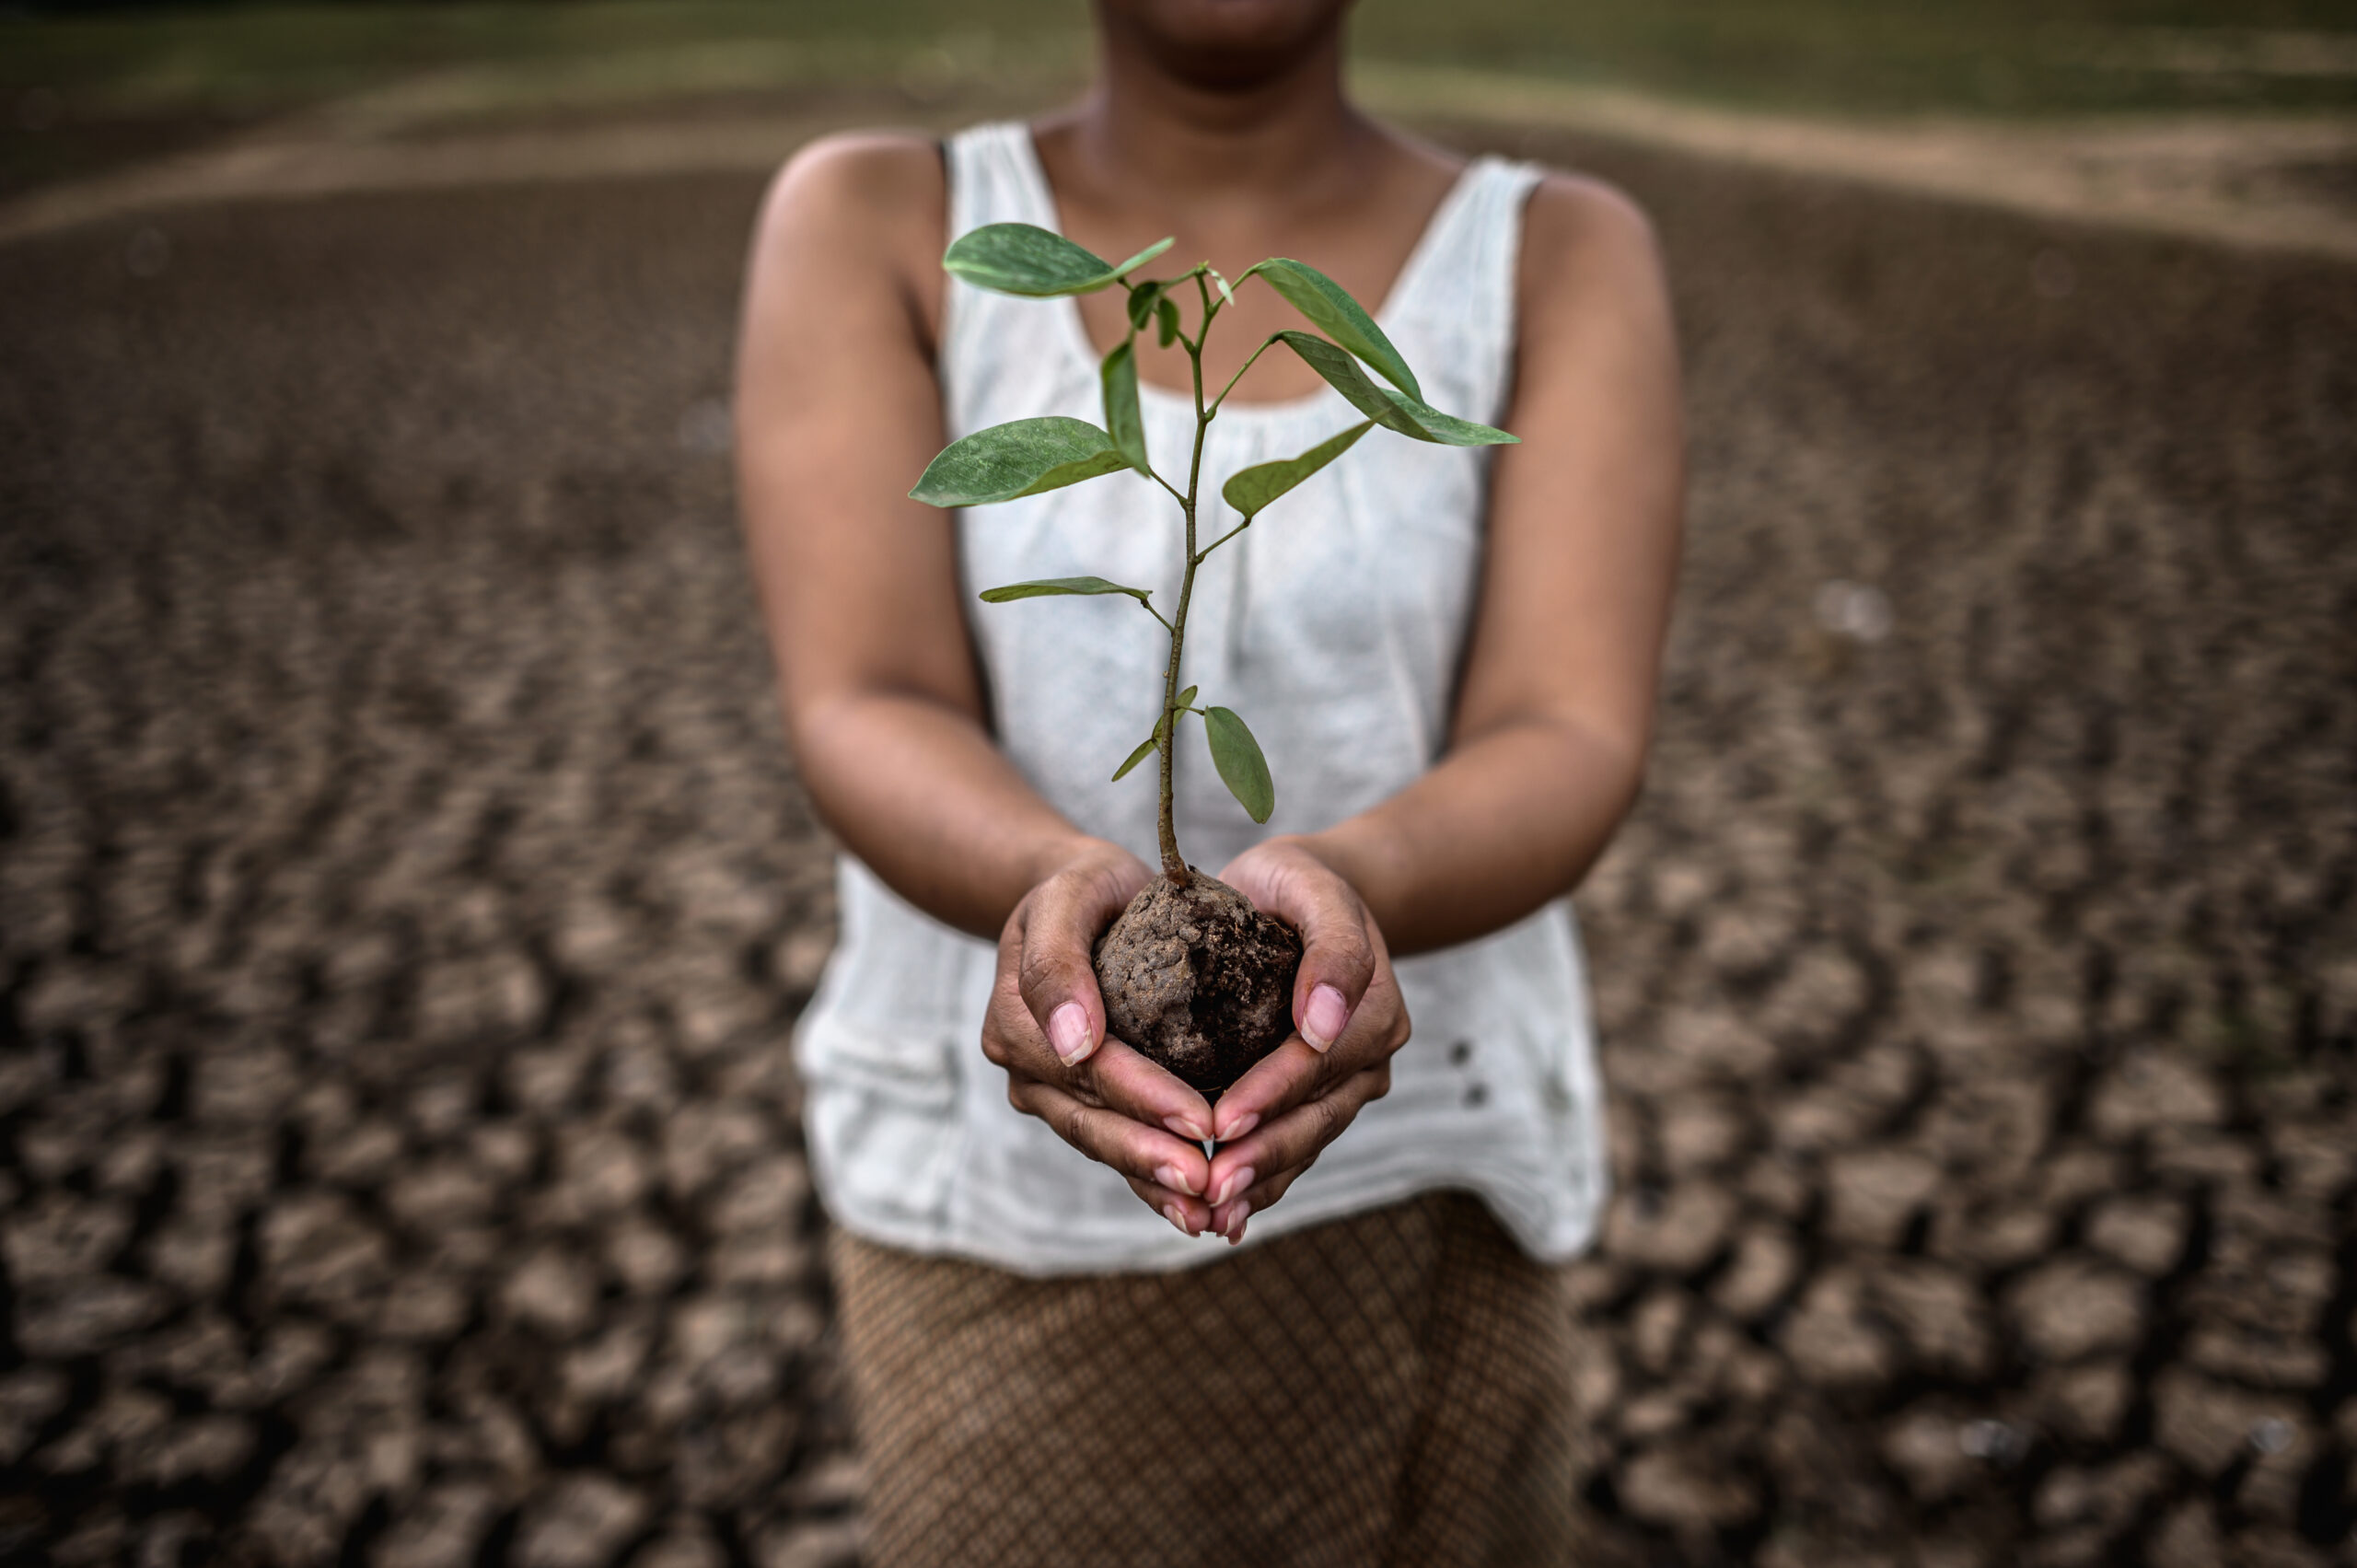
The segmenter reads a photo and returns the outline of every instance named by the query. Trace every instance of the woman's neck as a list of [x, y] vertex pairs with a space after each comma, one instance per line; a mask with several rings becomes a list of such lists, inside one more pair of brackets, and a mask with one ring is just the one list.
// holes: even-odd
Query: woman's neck
[[[1175, 238], [1174, 272], [1201, 260], [1236, 274], [1266, 256], [1295, 256], [1321, 268], [1371, 308], [1380, 308], [1457, 173], [1457, 163], [1386, 130], [1351, 107], [1342, 93], [1340, 27], [1322, 27], [1294, 48], [1216, 56], [1207, 47], [1191, 53], [1167, 41], [1132, 35], [1144, 5], [1101, 4], [1098, 79], [1083, 102], [1036, 124], [1035, 145], [1064, 234], [1104, 256], [1126, 255], [1165, 235]], [[1213, 386], [1224, 384], [1272, 331], [1301, 324], [1292, 307], [1265, 287], [1238, 291], [1202, 363]], [[1097, 354], [1134, 339], [1141, 379], [1170, 390], [1190, 390], [1192, 367], [1178, 344], [1164, 349], [1131, 331], [1120, 291], [1104, 291], [1077, 301], [1083, 326]], [[1323, 383], [1306, 363], [1273, 355], [1258, 363], [1242, 401], [1280, 401], [1313, 394]]]
[[1340, 31], [1329, 32], [1300, 54], [1239, 80], [1222, 80], [1216, 72], [1185, 72], [1154, 57], [1146, 45], [1109, 18], [1100, 30], [1097, 80], [1088, 94], [1063, 122], [1075, 172], [1100, 192], [1151, 190], [1165, 208], [1234, 207], [1274, 200], [1295, 203], [1364, 178], [1370, 161], [1380, 157], [1381, 133], [1343, 96]]

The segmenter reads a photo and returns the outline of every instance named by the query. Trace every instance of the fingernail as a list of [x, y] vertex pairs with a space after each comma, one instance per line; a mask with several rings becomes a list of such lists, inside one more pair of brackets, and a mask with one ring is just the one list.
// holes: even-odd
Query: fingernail
[[1174, 1134], [1196, 1143], [1205, 1142], [1210, 1135], [1190, 1119], [1178, 1116], [1165, 1118], [1165, 1124]]
[[1238, 1117], [1224, 1134], [1219, 1135], [1219, 1141], [1225, 1143], [1235, 1142], [1248, 1134], [1260, 1121], [1260, 1113], [1247, 1112]]
[[1165, 1188], [1192, 1196], [1198, 1195], [1198, 1190], [1178, 1167], [1166, 1164], [1155, 1167], [1154, 1174], [1157, 1182]]
[[1248, 1202], [1239, 1202], [1231, 1214], [1229, 1225], [1225, 1233], [1229, 1245], [1233, 1246], [1240, 1243], [1244, 1237], [1246, 1225], [1251, 1208]]
[[1186, 1223], [1184, 1212], [1181, 1206], [1174, 1202], [1164, 1206], [1162, 1212], [1165, 1216], [1180, 1233], [1190, 1237], [1194, 1235]]
[[1315, 1049], [1322, 1052], [1328, 1051], [1342, 1031], [1348, 1020], [1349, 1008], [1340, 990], [1329, 984], [1321, 984], [1315, 988], [1302, 1017], [1301, 1031], [1306, 1040]]
[[1256, 1174], [1253, 1167], [1247, 1166], [1237, 1169], [1220, 1185], [1210, 1200], [1213, 1206], [1217, 1207], [1250, 1187]]
[[1048, 1031], [1051, 1042], [1060, 1059], [1068, 1066], [1075, 1064], [1089, 1055], [1094, 1048], [1086, 1007], [1075, 1002], [1067, 1002], [1057, 1008], [1051, 1016]]

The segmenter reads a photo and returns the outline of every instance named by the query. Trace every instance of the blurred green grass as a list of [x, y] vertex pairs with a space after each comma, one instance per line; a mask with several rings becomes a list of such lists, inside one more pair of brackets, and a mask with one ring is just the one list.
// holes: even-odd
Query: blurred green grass
[[519, 71], [709, 49], [809, 47], [856, 71], [863, 52], [888, 58], [947, 39], [1075, 33], [1086, 25], [1086, 9], [1066, 0], [466, 0], [452, 4], [225, 5], [0, 17], [0, 84], [15, 89], [37, 85], [129, 110], [197, 108], [233, 112], [275, 108], [376, 87], [417, 73], [459, 67], [500, 67]]
[[1848, 114], [1946, 112], [2031, 114], [2357, 107], [2357, 5], [2349, 0], [1451, 0], [1446, 6], [1395, 0], [1364, 0], [1356, 43], [1368, 57], [1474, 65], [1630, 86], [1723, 103]]
[[[0, 14], [0, 186], [17, 188], [325, 100], [428, 80], [464, 85], [445, 97], [474, 112], [897, 80], [933, 71], [984, 80], [1007, 68], [1078, 70], [1086, 52], [1086, 0], [467, 0], [439, 4], [379, 4], [228, 5]], [[1842, 114], [2357, 110], [2357, 5], [2348, 0], [1361, 0], [1353, 45], [1362, 59], [1480, 67], [1634, 87], [1721, 103]]]

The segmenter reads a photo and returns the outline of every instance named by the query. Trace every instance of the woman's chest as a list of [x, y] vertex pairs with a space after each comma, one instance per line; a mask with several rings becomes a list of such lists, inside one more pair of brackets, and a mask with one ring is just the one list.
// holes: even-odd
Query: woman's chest
[[[1375, 676], [1365, 661], [1377, 656], [1446, 664], [1461, 640], [1480, 568], [1485, 467], [1480, 453], [1418, 444], [1379, 430], [1274, 504], [1201, 561], [1187, 603], [1188, 668], [1203, 674], [1324, 685], [1342, 675]], [[1175, 617], [1190, 550], [1184, 509], [1167, 490], [1142, 476], [1120, 474], [962, 516], [959, 537], [969, 592], [1033, 578], [1093, 575], [1149, 591], [1159, 613]], [[1278, 417], [1254, 410], [1212, 424], [1196, 478], [1195, 550], [1230, 534], [1244, 519], [1219, 498], [1225, 480], [1245, 467], [1294, 456], [1353, 424], [1352, 411], [1334, 399], [1332, 407], [1295, 408]], [[1050, 600], [974, 608], [985, 653], [1036, 649], [1039, 639], [1000, 637], [1001, 618], [1071, 617], [1062, 657], [1126, 660], [1159, 669], [1167, 656], [1167, 634], [1130, 599]], [[1155, 468], [1180, 488], [1191, 465], [1192, 412], [1155, 401], [1145, 409]]]

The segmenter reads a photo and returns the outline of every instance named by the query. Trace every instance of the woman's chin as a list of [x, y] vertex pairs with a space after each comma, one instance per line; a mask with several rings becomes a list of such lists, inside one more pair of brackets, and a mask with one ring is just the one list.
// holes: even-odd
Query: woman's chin
[[1101, 14], [1108, 29], [1123, 34], [1171, 74], [1199, 87], [1231, 89], [1247, 87], [1283, 75], [1335, 37], [1353, 0], [1101, 0]]

